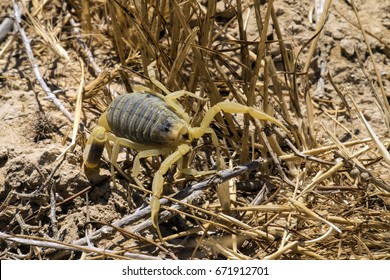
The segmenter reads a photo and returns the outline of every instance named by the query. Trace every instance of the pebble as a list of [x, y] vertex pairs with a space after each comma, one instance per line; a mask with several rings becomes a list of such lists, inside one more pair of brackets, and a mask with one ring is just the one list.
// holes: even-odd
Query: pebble
[[352, 39], [342, 39], [340, 42], [341, 54], [346, 57], [348, 58], [352, 58], [354, 56], [355, 52], [355, 41]]

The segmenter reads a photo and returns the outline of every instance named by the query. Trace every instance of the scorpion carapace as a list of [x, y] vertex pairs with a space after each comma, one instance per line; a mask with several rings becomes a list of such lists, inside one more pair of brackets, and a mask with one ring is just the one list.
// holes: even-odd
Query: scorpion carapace
[[180, 116], [162, 99], [152, 94], [135, 92], [135, 93], [121, 95], [113, 101], [107, 110], [107, 122], [112, 133], [119, 137], [129, 139], [135, 142], [160, 146], [169, 145], [181, 140], [181, 136], [187, 132], [185, 124]]

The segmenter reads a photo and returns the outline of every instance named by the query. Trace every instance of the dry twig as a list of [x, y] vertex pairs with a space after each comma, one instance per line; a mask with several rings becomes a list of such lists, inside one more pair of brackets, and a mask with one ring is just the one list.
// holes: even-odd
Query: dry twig
[[41, 74], [37, 65], [31, 48], [30, 41], [27, 36], [25, 31], [21, 24], [21, 13], [18, 5], [15, 0], [12, 0], [13, 4], [14, 13], [16, 26], [20, 34], [28, 57], [34, 73], [40, 85], [48, 97], [66, 117], [72, 123], [74, 119], [70, 112], [67, 110], [61, 102], [49, 88], [46, 83]]

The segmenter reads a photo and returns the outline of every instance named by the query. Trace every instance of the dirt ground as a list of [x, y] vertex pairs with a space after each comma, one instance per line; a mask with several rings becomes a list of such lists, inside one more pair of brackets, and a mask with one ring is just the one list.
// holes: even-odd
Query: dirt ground
[[[286, 184], [275, 170], [267, 172], [277, 190], [269, 196], [263, 205], [280, 207], [280, 212], [273, 210], [256, 218], [254, 214], [245, 217], [246, 211], [232, 217], [250, 225], [250, 229], [237, 223], [229, 226], [236, 229], [235, 235], [221, 227], [206, 226], [208, 220], [215, 219], [211, 214], [194, 209], [182, 210], [199, 216], [188, 223], [181, 215], [161, 225], [163, 235], [172, 237], [168, 245], [161, 244], [155, 230], [147, 223], [149, 215], [131, 220], [136, 210], [148, 205], [150, 196], [131, 187], [135, 182], [118, 173], [115, 187], [110, 176], [110, 164], [102, 162], [100, 181], [91, 184], [84, 172], [82, 155], [86, 139], [108, 99], [101, 103], [84, 100], [81, 120], [85, 129], [79, 131], [75, 145], [64, 157], [58, 157], [71, 143], [73, 125], [47, 96], [38, 82], [18, 32], [8, 34], [0, 44], [0, 233], [0, 259], [146, 258], [213, 259], [260, 259], [265, 258], [298, 259], [390, 259], [390, 195], [387, 188], [390, 184], [389, 165], [379, 152], [357, 112], [361, 112], [384, 145], [389, 150], [389, 127], [380, 108], [390, 108], [378, 105], [375, 93], [383, 104], [390, 101], [390, 6], [388, 0], [357, 0], [355, 4], [368, 41], [368, 48], [351, 5], [346, 1], [333, 1], [310, 64], [306, 88], [312, 99], [315, 131], [312, 132], [315, 139], [307, 150], [336, 144], [325, 129], [329, 130], [343, 143], [367, 139], [367, 142], [348, 148], [351, 156], [359, 159], [375, 180], [352, 175], [353, 166], [346, 163], [341, 169], [315, 184], [315, 180], [332, 167], [315, 162], [311, 164], [291, 162], [281, 166], [286, 170], [296, 170], [295, 174], [287, 171], [287, 176], [301, 191], [314, 182], [313, 194], [304, 199], [302, 208], [287, 200], [296, 194], [294, 187]], [[60, 57], [48, 47], [24, 12], [22, 25], [30, 39], [36, 63], [45, 82], [74, 117], [81, 76], [80, 57], [84, 59], [86, 66], [85, 81], [87, 86], [98, 77], [86, 60], [66, 12], [77, 5], [77, 1], [66, 1], [62, 6], [54, 0], [33, 15], [54, 33], [69, 56], [69, 60]], [[311, 1], [277, 1], [273, 5], [286, 46], [294, 57], [298, 56], [297, 71], [303, 71], [309, 47], [310, 40], [315, 34], [317, 18]], [[92, 26], [91, 37], [81, 37], [90, 48], [97, 65], [111, 73], [120, 62], [115, 50], [110, 32], [104, 24]], [[284, 71], [275, 25], [271, 23], [267, 33], [268, 55], [272, 58], [279, 74]], [[247, 22], [247, 42], [259, 42], [259, 33], [252, 1], [242, 1], [247, 8], [242, 16]], [[218, 212], [218, 200], [212, 188], [204, 192], [195, 204], [201, 208]], [[220, 1], [217, 5], [216, 23], [221, 27], [231, 19], [231, 7], [236, 7], [236, 1], [227, 1], [231, 6]], [[141, 180], [145, 186], [149, 187], [158, 164], [156, 159], [144, 165]], [[237, 191], [237, 207], [250, 206], [248, 202], [258, 191]], [[13, 15], [13, 6], [7, 1], [0, 1], [0, 20]], [[174, 184], [172, 177], [176, 171], [167, 176], [168, 192], [175, 192], [194, 181]], [[262, 171], [258, 170], [249, 175], [237, 178], [236, 183], [258, 182]], [[240, 36], [237, 21], [233, 20], [224, 32], [237, 40]], [[119, 94], [126, 92], [126, 86], [117, 77], [107, 84]], [[328, 230], [328, 224], [321, 219], [336, 225], [340, 232], [334, 231], [323, 239], [315, 241]], [[320, 158], [334, 161], [340, 150], [316, 155]], [[96, 234], [92, 239], [95, 249], [85, 251], [87, 246], [86, 233]], [[130, 164], [126, 159], [126, 153], [122, 153], [120, 159], [122, 169], [128, 172]], [[143, 75], [131, 74], [130, 84], [145, 81]], [[276, 237], [273, 241], [257, 233], [269, 231]], [[92, 23], [103, 22], [101, 14], [92, 14]], [[261, 1], [261, 12], [265, 15], [268, 1]], [[70, 12], [69, 17], [80, 23], [79, 14]], [[308, 208], [319, 216], [309, 221]], [[145, 75], [138, 63], [132, 71]], [[102, 225], [113, 223], [127, 232]], [[232, 167], [239, 165], [238, 157], [233, 156]], [[237, 127], [242, 128], [244, 119], [237, 118]], [[141, 59], [135, 51], [133, 61], [140, 63]], [[291, 249], [275, 254], [293, 242]], [[113, 255], [101, 255], [99, 249], [104, 249]], [[102, 6], [101, 11], [107, 1], [100, 1], [94, 6]], [[302, 105], [302, 116], [307, 114], [307, 107]], [[32, 246], [33, 237], [42, 244]], [[235, 237], [239, 248], [230, 245]], [[204, 0], [200, 7], [206, 8], [208, 2]], [[249, 44], [252, 51], [256, 52], [256, 45]], [[351, 99], [355, 100], [358, 110], [352, 105]], [[345, 105], [344, 98], [348, 99], [349, 109]], [[386, 96], [381, 95], [380, 83]], [[201, 166], [208, 169], [212, 163]]]

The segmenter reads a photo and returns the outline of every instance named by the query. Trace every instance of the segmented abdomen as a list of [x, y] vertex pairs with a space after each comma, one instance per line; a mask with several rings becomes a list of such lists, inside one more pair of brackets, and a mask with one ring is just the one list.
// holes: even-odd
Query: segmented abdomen
[[135, 142], [146, 144], [154, 144], [158, 145], [165, 144], [169, 144], [177, 139], [172, 139], [172, 133], [171, 129], [179, 122], [181, 121], [180, 117], [160, 98], [148, 93], [134, 92], [136, 93], [124, 94], [115, 99], [110, 105], [107, 110], [107, 120], [111, 130], [116, 136], [129, 139]]

